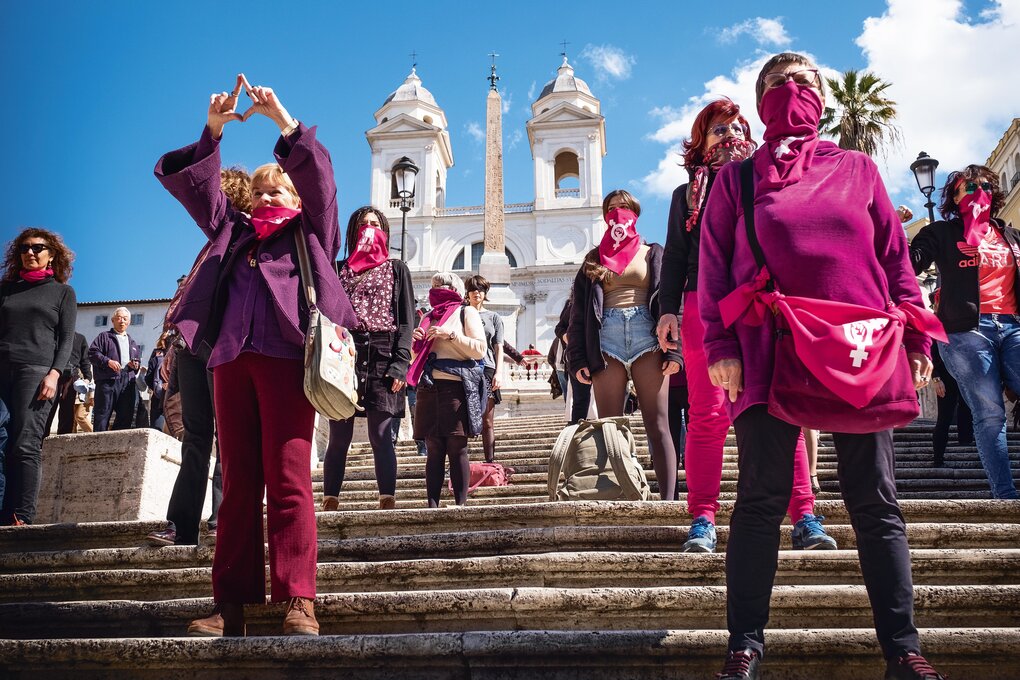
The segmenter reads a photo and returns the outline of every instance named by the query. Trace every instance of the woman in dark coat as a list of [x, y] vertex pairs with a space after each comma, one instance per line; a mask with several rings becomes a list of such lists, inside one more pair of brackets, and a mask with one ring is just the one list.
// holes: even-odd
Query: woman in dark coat
[[[347, 259], [337, 266], [340, 281], [354, 308], [358, 323], [350, 329], [358, 352], [356, 360], [360, 405], [364, 410], [356, 414], [367, 418], [369, 440], [373, 451], [380, 509], [394, 509], [397, 474], [397, 460], [391, 430], [393, 421], [404, 416], [406, 395], [405, 384], [415, 321], [413, 289], [409, 270], [401, 260], [389, 258], [388, 242], [390, 231], [388, 220], [382, 212], [373, 206], [363, 206], [350, 215], [346, 236]], [[355, 418], [330, 422], [330, 439], [324, 461], [324, 511], [337, 510], [344, 476], [347, 456], [353, 438]]]
[[68, 284], [73, 256], [58, 234], [43, 229], [31, 228], [23, 231], [8, 245], [0, 291], [0, 400], [6, 404], [10, 412], [6, 461], [0, 449], [0, 498], [3, 502], [0, 518], [1, 525], [32, 524], [41, 482], [41, 448], [47, 422], [56, 395], [58, 379], [68, 362], [72, 350], [77, 308], [75, 292]]
[[[219, 438], [224, 490], [212, 575], [216, 608], [210, 617], [193, 621], [188, 634], [202, 636], [245, 635], [243, 604], [265, 603], [263, 496], [265, 492], [272, 601], [288, 602], [282, 633], [289, 635], [318, 635], [314, 609], [317, 550], [315, 515], [309, 469], [315, 412], [303, 392], [304, 333], [309, 316], [300, 287], [296, 237], [306, 241], [321, 314], [344, 328], [357, 321], [332, 266], [340, 246], [335, 184], [329, 152], [316, 140], [316, 132], [291, 117], [271, 88], [250, 86], [241, 74], [233, 93], [211, 94], [206, 126], [198, 142], [162, 156], [154, 170], [158, 179], [183, 204], [211, 243], [204, 259], [193, 272], [169, 323], [175, 324], [190, 349], [212, 348], [208, 364], [214, 375], [214, 406]], [[253, 210], [250, 216], [234, 209], [221, 189], [219, 141], [225, 124], [257, 113], [270, 118], [282, 131], [274, 149], [277, 162], [256, 168], [251, 183]], [[254, 105], [242, 116], [235, 111], [242, 85]]]

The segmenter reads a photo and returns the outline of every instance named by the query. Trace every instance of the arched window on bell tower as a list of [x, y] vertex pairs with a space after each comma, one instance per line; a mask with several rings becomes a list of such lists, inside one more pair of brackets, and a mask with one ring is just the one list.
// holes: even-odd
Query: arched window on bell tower
[[554, 160], [554, 189], [556, 198], [580, 198], [580, 184], [578, 155], [572, 151], [566, 150], [557, 154]]

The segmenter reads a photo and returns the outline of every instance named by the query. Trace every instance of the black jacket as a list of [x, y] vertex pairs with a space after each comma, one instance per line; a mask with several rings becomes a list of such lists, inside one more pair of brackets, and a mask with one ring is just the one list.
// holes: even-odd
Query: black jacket
[[[397, 325], [390, 363], [384, 375], [405, 382], [411, 358], [412, 334], [419, 320], [415, 312], [415, 300], [410, 271], [406, 264], [400, 260], [390, 259], [394, 274], [393, 297], [391, 303], [392, 313]], [[347, 260], [335, 262], [336, 271], [338, 275]]]
[[[910, 255], [915, 274], [920, 274], [934, 262], [941, 275], [940, 299], [937, 314], [948, 333], [965, 332], [978, 327], [980, 310], [979, 273], [978, 258], [975, 252], [966, 253], [961, 250], [960, 245], [965, 247], [963, 223], [959, 217], [948, 221], [937, 221], [922, 228], [913, 239], [910, 245]], [[1012, 251], [1015, 273], [1020, 277], [1020, 231], [1004, 224], [1001, 220], [993, 219], [992, 226], [1000, 231]], [[1020, 292], [1020, 280], [1014, 290]]]
[[[663, 268], [670, 274], [662, 278], [659, 287], [659, 305], [661, 314], [679, 314], [682, 306], [682, 299], [685, 292], [697, 290], [700, 233], [701, 219], [689, 232], [685, 226], [690, 213], [687, 201], [688, 184], [683, 184], [674, 191], [668, 216], [666, 231], [666, 240], [663, 257]], [[709, 183], [710, 190], [715, 173], [711, 173]]]
[[[604, 369], [607, 365], [601, 350], [600, 333], [602, 322], [604, 290], [601, 283], [595, 283], [583, 272], [583, 265], [575, 277], [573, 292], [573, 304], [571, 308], [566, 358], [570, 371], [575, 372], [586, 367], [592, 375]], [[649, 266], [650, 278], [648, 293], [648, 307], [653, 320], [659, 319], [659, 295], [660, 281], [663, 262], [663, 247], [658, 244], [650, 244]], [[666, 359], [682, 364], [680, 350], [674, 350], [666, 353]]]
[[65, 377], [74, 377], [74, 373], [75, 369], [80, 370], [81, 374], [85, 379], [92, 380], [93, 374], [91, 362], [89, 358], [89, 345], [84, 335], [76, 332], [73, 340], [70, 357], [66, 368], [64, 372]]

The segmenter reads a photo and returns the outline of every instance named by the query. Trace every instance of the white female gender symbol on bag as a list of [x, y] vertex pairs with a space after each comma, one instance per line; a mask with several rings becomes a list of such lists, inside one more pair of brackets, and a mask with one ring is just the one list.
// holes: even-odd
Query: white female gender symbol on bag
[[848, 354], [853, 361], [853, 367], [860, 368], [869, 355], [865, 348], [872, 346], [874, 331], [884, 329], [889, 323], [888, 319], [880, 318], [875, 318], [847, 323], [842, 325], [846, 339], [856, 348]]

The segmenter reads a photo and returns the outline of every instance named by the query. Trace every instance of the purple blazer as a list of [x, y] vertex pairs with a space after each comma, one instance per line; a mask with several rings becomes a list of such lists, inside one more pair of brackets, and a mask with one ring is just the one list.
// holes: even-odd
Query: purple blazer
[[[93, 368], [94, 380], [98, 382], [117, 378], [119, 374], [108, 366], [108, 361], [112, 359], [118, 361], [124, 367], [132, 358], [140, 358], [140, 352], [138, 344], [128, 335], [130, 357], [121, 357], [119, 345], [114, 331], [110, 329], [99, 334], [90, 345], [88, 355]], [[122, 372], [127, 370], [130, 375], [136, 372], [123, 367]]]
[[[198, 142], [165, 154], [156, 164], [154, 174], [167, 190], [181, 202], [209, 240], [175, 308], [166, 320], [178, 328], [191, 351], [199, 352], [203, 343], [210, 349], [215, 345], [221, 327], [240, 322], [240, 318], [213, 318], [225, 310], [223, 302], [233, 261], [247, 267], [243, 257], [254, 245], [257, 249], [258, 269], [271, 294], [278, 322], [288, 338], [303, 337], [308, 315], [299, 281], [296, 248], [291, 230], [300, 224], [308, 244], [319, 309], [334, 323], [349, 327], [356, 323], [356, 315], [332, 267], [341, 245], [337, 206], [337, 197], [330, 155], [315, 137], [315, 129], [302, 125], [289, 137], [279, 139], [274, 150], [276, 160], [294, 183], [302, 203], [302, 215], [276, 237], [258, 243], [248, 216], [233, 209], [221, 189], [219, 140], [213, 139], [207, 126]], [[225, 348], [232, 357], [241, 351], [241, 347]]]

